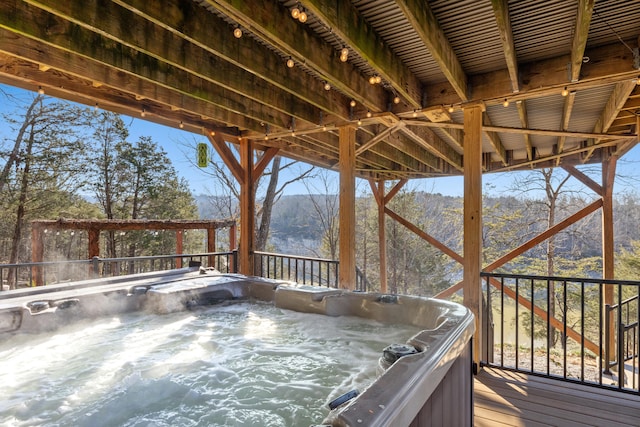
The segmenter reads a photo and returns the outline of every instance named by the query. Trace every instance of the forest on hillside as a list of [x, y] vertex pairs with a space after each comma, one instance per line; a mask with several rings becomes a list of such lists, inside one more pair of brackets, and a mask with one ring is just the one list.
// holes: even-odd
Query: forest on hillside
[[[238, 189], [220, 159], [210, 159], [211, 176], [215, 178], [221, 193], [195, 196], [178, 176], [171, 161], [159, 145], [149, 137], [130, 138], [127, 126], [119, 115], [37, 95], [3, 119], [11, 133], [0, 142], [0, 263], [30, 262], [30, 220], [63, 218], [154, 219], [239, 218]], [[338, 195], [333, 193], [328, 173], [275, 156], [257, 187], [256, 250], [338, 259]], [[595, 196], [569, 185], [570, 177], [563, 169], [530, 170], [508, 194], [485, 196], [483, 200], [483, 260], [486, 265], [593, 202]], [[385, 220], [389, 288], [390, 292], [432, 295], [454, 284], [462, 277], [460, 265], [388, 215]], [[601, 276], [601, 211], [596, 211], [501, 267], [501, 272], [587, 277]], [[409, 223], [458, 254], [462, 252], [462, 199], [422, 190], [408, 184], [387, 204], [395, 216]], [[616, 195], [614, 207], [617, 274], [619, 278], [636, 279], [640, 268], [640, 195], [632, 191]], [[356, 245], [357, 267], [366, 275], [374, 290], [379, 286], [378, 208], [370, 191], [360, 191], [356, 203]], [[112, 257], [171, 254], [176, 252], [174, 232], [110, 232], [102, 237], [102, 257]], [[87, 234], [59, 232], [46, 238], [45, 260], [84, 259], [87, 253]], [[185, 237], [184, 253], [204, 252], [204, 234], [191, 230]], [[285, 186], [296, 181], [304, 182], [309, 194], [284, 195]], [[220, 248], [228, 248], [228, 235], [221, 233], [218, 239]], [[289, 170], [286, 180], [279, 174]], [[387, 192], [396, 182], [388, 182]]]

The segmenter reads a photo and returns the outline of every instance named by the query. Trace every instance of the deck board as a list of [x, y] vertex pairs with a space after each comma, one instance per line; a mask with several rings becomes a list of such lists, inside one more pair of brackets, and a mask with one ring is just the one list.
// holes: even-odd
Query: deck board
[[545, 378], [485, 367], [475, 379], [474, 387], [475, 391], [474, 422], [475, 427], [512, 426], [541, 427], [548, 426], [576, 427], [581, 426], [605, 426], [636, 427], [640, 426], [640, 396]]

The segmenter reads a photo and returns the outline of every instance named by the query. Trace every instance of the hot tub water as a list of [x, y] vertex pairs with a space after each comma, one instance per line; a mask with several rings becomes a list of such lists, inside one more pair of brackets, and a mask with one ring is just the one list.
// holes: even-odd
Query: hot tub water
[[362, 389], [375, 380], [377, 362], [383, 348], [394, 342], [404, 342], [420, 329], [404, 325], [398, 326], [355, 317], [333, 317], [288, 311], [265, 303], [240, 303], [156, 316], [134, 313], [66, 327], [49, 334], [16, 335], [0, 343], [0, 381], [3, 397], [0, 401], [0, 425], [13, 426], [55, 425], [66, 426], [305, 426], [315, 424], [327, 414], [327, 402], [351, 389]]

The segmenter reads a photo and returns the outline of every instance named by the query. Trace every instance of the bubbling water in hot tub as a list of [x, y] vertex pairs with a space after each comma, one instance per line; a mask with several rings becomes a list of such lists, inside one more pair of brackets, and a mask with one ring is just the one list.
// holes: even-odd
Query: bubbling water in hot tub
[[351, 389], [362, 389], [375, 380], [377, 361], [384, 347], [393, 342], [404, 342], [420, 329], [414, 326], [386, 324], [357, 317], [334, 317], [290, 311], [265, 303], [243, 302], [157, 316], [134, 313], [84, 324], [67, 326], [52, 334], [16, 335], [0, 343], [0, 374], [3, 398], [0, 402], [0, 425], [20, 426], [43, 425], [104, 426], [308, 426], [327, 415], [326, 403]]

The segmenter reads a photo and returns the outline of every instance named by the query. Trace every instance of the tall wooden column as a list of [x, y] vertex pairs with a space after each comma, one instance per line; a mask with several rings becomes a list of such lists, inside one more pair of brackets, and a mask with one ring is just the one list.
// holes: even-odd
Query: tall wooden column
[[463, 269], [463, 275], [464, 305], [472, 311], [476, 320], [476, 331], [474, 337], [474, 349], [473, 360], [479, 368], [482, 342], [482, 303], [481, 280], [480, 276], [482, 255], [482, 143], [481, 139], [482, 123], [482, 117], [484, 108], [483, 104], [473, 104], [464, 108], [464, 155], [463, 159], [464, 175], [464, 200], [463, 217], [464, 227], [463, 246], [464, 250]]
[[387, 271], [386, 239], [385, 218], [386, 220], [385, 208], [386, 204], [385, 195], [385, 184], [384, 179], [378, 182], [377, 191], [378, 195], [377, 199], [378, 203], [378, 229], [380, 276], [380, 293], [387, 293]]
[[356, 128], [351, 125], [339, 127], [339, 171], [340, 175], [339, 218], [339, 288], [354, 290], [356, 283], [355, 231], [355, 144]]
[[[176, 254], [178, 255], [182, 255], [183, 253], [183, 235], [184, 231], [182, 230], [176, 230]], [[176, 268], [182, 268], [182, 258], [177, 256], [176, 261]]]
[[243, 178], [241, 182], [240, 207], [240, 232], [239, 255], [240, 260], [239, 273], [247, 275], [254, 275], [253, 264], [254, 239], [255, 222], [254, 193], [253, 189], [254, 185], [253, 174], [253, 142], [243, 137], [240, 141], [240, 162], [242, 169]]
[[[603, 270], [603, 279], [614, 279], [614, 238], [613, 215], [613, 190], [617, 160], [617, 157], [613, 157], [603, 161], [602, 166], [602, 248]], [[610, 313], [609, 324], [610, 326], [608, 342], [605, 343], [609, 351], [604, 354], [609, 356], [605, 363], [610, 363], [616, 360], [616, 331], [613, 317], [613, 313]], [[605, 285], [602, 290], [603, 294], [602, 296], [603, 304], [608, 305], [614, 304], [614, 285]], [[606, 313], [603, 308], [603, 313]]]

